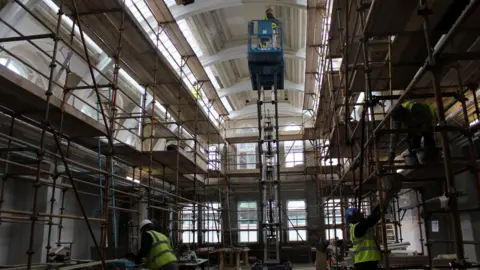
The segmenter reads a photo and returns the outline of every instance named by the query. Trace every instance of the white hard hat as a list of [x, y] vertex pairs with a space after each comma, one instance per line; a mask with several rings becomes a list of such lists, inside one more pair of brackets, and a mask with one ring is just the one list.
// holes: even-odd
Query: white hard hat
[[153, 224], [152, 223], [150, 220], [146, 219], [144, 220], [140, 223], [140, 229], [142, 229], [145, 225], [149, 224]]

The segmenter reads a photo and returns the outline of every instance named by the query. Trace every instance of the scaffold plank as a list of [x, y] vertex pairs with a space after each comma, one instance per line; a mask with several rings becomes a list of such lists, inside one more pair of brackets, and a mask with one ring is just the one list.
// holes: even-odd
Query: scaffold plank
[[[175, 44], [181, 56], [187, 57], [186, 64], [195, 76], [199, 82], [203, 82], [202, 89], [209, 100], [213, 101], [213, 107], [218, 111], [220, 115], [228, 115], [228, 112], [221, 101], [215, 88], [204, 69], [200, 61], [193, 50], [177, 24], [170, 23], [166, 25], [164, 29], [166, 33], [170, 38], [173, 44]], [[155, 18], [160, 24], [166, 22], [175, 22], [175, 19], [164, 1], [145, 0], [152, 12]]]
[[[229, 177], [259, 177], [260, 173], [258, 169], [237, 169], [233, 170], [227, 170], [225, 174]], [[283, 175], [303, 175], [305, 171], [305, 170], [304, 166], [298, 166], [300, 167], [286, 168], [281, 168], [280, 174]]]
[[[328, 156], [332, 158], [342, 158], [351, 157], [352, 154], [350, 148], [352, 147], [347, 143], [345, 131], [345, 124], [341, 123], [334, 127], [329, 137], [330, 142]], [[380, 156], [384, 156], [388, 155], [390, 138], [389, 133], [382, 136], [378, 136], [377, 142], [378, 152]], [[357, 142], [361, 141], [360, 140], [361, 134], [361, 128], [354, 129], [358, 126], [358, 122], [350, 123], [351, 128], [351, 132], [349, 132], [350, 137]], [[404, 134], [400, 136], [399, 143], [401, 143], [397, 146], [397, 150], [401, 148], [406, 145], [402, 142], [404, 137]], [[368, 121], [367, 125], [369, 129], [373, 131], [374, 123]], [[360, 149], [354, 148], [353, 153], [354, 157], [360, 153]], [[377, 118], [376, 122], [375, 120], [375, 126], [379, 124], [380, 120]], [[339, 146], [337, 138], [340, 138], [340, 144]], [[341, 134], [336, 134], [339, 132]]]
[[[258, 142], [258, 136], [234, 136], [230, 137], [226, 137], [226, 141], [231, 144], [245, 143]], [[303, 134], [283, 134], [285, 135], [280, 135], [280, 141], [288, 141], [303, 140]]]
[[[0, 106], [6, 108], [15, 114], [24, 116], [34, 120], [40, 125], [43, 120], [45, 109], [47, 105], [46, 101], [45, 90], [10, 70], [7, 67], [0, 65], [0, 92], [2, 97], [0, 100]], [[68, 104], [64, 104], [63, 123], [62, 131], [73, 140], [76, 138], [91, 138], [95, 137], [106, 136], [106, 131], [103, 125], [96, 120], [88, 116], [72, 106]], [[58, 130], [62, 113], [62, 100], [53, 95], [50, 100], [50, 123], [54, 128]]]
[[[153, 165], [152, 168], [157, 171], [161, 171], [164, 166], [173, 171], [179, 170], [180, 174], [194, 174], [195, 172], [198, 174], [206, 174], [206, 170], [199, 165], [194, 163], [192, 158], [187, 157], [188, 153], [180, 149], [180, 153], [174, 150], [167, 150], [163, 151], [151, 151]], [[130, 164], [144, 167], [148, 167], [150, 163], [150, 152], [142, 152], [128, 145], [116, 145], [114, 150], [116, 156], [126, 161]], [[177, 155], [179, 159], [179, 166], [177, 166]]]

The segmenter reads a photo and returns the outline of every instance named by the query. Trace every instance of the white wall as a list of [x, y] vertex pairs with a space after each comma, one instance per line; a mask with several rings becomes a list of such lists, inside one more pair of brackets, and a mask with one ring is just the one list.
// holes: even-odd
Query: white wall
[[[423, 223], [422, 226], [422, 236], [420, 233], [418, 221], [419, 221], [417, 207], [407, 210], [401, 222], [401, 227], [403, 242], [410, 242], [409, 250], [415, 251], [419, 253], [422, 251], [422, 248], [420, 240], [421, 238], [425, 239], [425, 228]], [[400, 208], [410, 206], [416, 205], [417, 201], [416, 196], [414, 190], [406, 193], [399, 196], [399, 204]], [[425, 250], [426, 253], [426, 247]]]

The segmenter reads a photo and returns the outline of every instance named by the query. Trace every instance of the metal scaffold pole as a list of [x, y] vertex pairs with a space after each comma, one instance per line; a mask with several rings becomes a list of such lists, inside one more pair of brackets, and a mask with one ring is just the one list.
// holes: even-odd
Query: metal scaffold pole
[[[172, 130], [156, 119], [158, 113], [155, 104], [158, 97], [159, 85], [164, 86], [162, 65], [157, 64], [163, 59], [156, 50], [160, 45], [160, 34], [172, 24], [158, 22], [157, 42], [147, 51], [156, 53], [155, 65], [145, 65], [148, 76], [141, 78], [125, 60], [129, 56], [132, 20], [129, 10], [139, 9], [134, 2], [132, 7], [126, 0], [114, 1], [117, 8], [97, 11], [96, 3], [86, 4], [80, 1], [68, 1], [56, 0], [41, 7], [32, 7], [19, 0], [15, 0], [8, 4], [18, 5], [33, 19], [46, 29], [46, 34], [25, 35], [5, 20], [0, 20], [16, 37], [1, 38], [0, 42], [23, 42], [38, 51], [34, 53], [47, 58], [49, 63], [43, 70], [40, 63], [33, 65], [11, 49], [3, 49], [3, 55], [24, 65], [26, 70], [35, 74], [36, 78], [32, 76], [17, 79], [15, 74], [2, 74], [3, 79], [15, 81], [16, 86], [11, 89], [2, 89], [2, 98], [17, 90], [30, 96], [36, 89], [43, 95], [33, 105], [28, 103], [29, 97], [22, 98], [0, 109], [11, 121], [8, 133], [0, 135], [6, 146], [5, 155], [0, 160], [4, 165], [0, 195], [1, 223], [14, 221], [29, 224], [30, 228], [27, 269], [31, 268], [38, 258], [33, 252], [38, 238], [38, 224], [45, 225], [47, 259], [52, 250], [52, 235], [57, 238], [54, 242], [58, 246], [68, 243], [70, 228], [65, 226], [66, 219], [84, 220], [104, 268], [108, 244], [113, 242], [113, 249], [117, 252], [121, 212], [127, 212], [131, 217], [129, 224], [130, 249], [138, 248], [138, 231], [140, 204], [146, 202], [150, 219], [156, 217], [156, 210], [177, 213], [174, 209], [159, 207], [187, 201], [200, 208], [197, 197], [191, 200], [181, 196], [179, 185], [183, 174], [180, 170], [179, 158], [184, 158], [176, 151], [176, 179], [168, 180], [175, 185], [175, 192], [167, 192], [165, 182], [166, 170], [173, 171], [172, 164], [159, 166], [153, 155], [158, 125], [170, 131]], [[10, 178], [34, 184], [33, 209], [10, 210], [5, 202], [6, 182]], [[178, 97], [178, 104], [171, 100], [169, 105], [178, 110], [178, 115], [172, 116], [178, 122], [177, 135], [164, 135], [169, 138], [176, 138], [179, 148], [182, 142], [182, 132], [193, 126], [182, 121], [183, 114], [190, 115], [189, 111], [183, 109], [184, 92], [180, 92], [174, 99]], [[194, 163], [201, 162], [202, 158], [197, 152], [200, 144], [197, 128], [201, 112], [198, 102], [196, 108], [194, 147]], [[90, 196], [100, 200], [100, 216], [88, 217], [92, 210], [85, 196]], [[31, 143], [29, 135], [17, 136], [27, 125], [40, 138]], [[33, 153], [37, 154], [34, 166], [28, 161], [18, 162], [18, 152], [25, 152], [30, 159]], [[49, 23], [48, 12], [60, 3], [55, 23]], [[51, 50], [38, 45], [40, 39], [53, 39]], [[163, 170], [161, 189], [156, 183], [155, 173], [160, 166]], [[96, 238], [90, 222], [100, 223], [100, 238]], [[81, 215], [68, 214], [78, 206], [71, 202], [71, 195], [75, 196]], [[137, 141], [126, 143], [123, 132], [134, 139], [140, 139], [142, 146], [137, 148]], [[48, 187], [48, 205], [42, 207], [45, 194], [41, 186]], [[32, 112], [25, 112], [16, 106], [20, 101], [22, 106], [30, 105]], [[138, 155], [148, 158], [148, 169], [145, 161], [127, 159]], [[72, 20], [71, 30], [64, 27], [66, 16]], [[11, 168], [25, 170], [20, 176], [10, 172]], [[185, 72], [181, 70], [179, 85], [182, 90]], [[92, 14], [99, 20], [98, 25], [91, 25]], [[194, 175], [196, 188], [199, 172], [196, 166]], [[165, 123], [171, 122], [167, 108]], [[139, 188], [148, 190], [142, 195], [138, 194]], [[143, 131], [145, 126], [151, 126], [150, 132]], [[101, 23], [108, 20], [112, 23], [107, 26]], [[151, 109], [145, 107], [151, 98]], [[135, 89], [140, 85], [145, 86], [144, 90]], [[124, 154], [118, 148], [132, 152]], [[65, 55], [61, 55], [63, 49], [69, 50]], [[135, 107], [131, 112], [126, 111], [128, 107]], [[39, 107], [45, 115], [38, 115]], [[151, 123], [143, 123], [147, 118]], [[124, 203], [131, 207], [123, 208]], [[156, 199], [159, 194], [163, 200]]]
[[[70, 57], [66, 58], [64, 63], [63, 63], [66, 68], [62, 68], [57, 74], [55, 81], [57, 81], [61, 75], [61, 71], [66, 70], [66, 74], [65, 78], [64, 89], [68, 89], [63, 91], [62, 102], [61, 106], [62, 108], [62, 116], [61, 114], [59, 133], [62, 133], [64, 117], [64, 110], [67, 99], [69, 80], [71, 73], [71, 71], [69, 67], [72, 54], [70, 53], [72, 52], [70, 49], [69, 54]], [[58, 158], [55, 158], [54, 169], [53, 182], [51, 195], [50, 202], [50, 214], [54, 215], [54, 209], [56, 200], [56, 196], [57, 182], [60, 177], [58, 170]], [[49, 217], [48, 226], [47, 238], [46, 255], [45, 261], [48, 262], [48, 257], [50, 253], [51, 248], [52, 227], [54, 224], [53, 217]], [[73, 42], [74, 36], [75, 23], [73, 23], [72, 28], [70, 32], [70, 44], [74, 43]], [[68, 141], [67, 154], [68, 156], [70, 145], [70, 141]], [[60, 247], [60, 239], [56, 245]], [[58, 154], [58, 149], [55, 153]]]
[[50, 108], [50, 99], [53, 93], [53, 84], [55, 69], [56, 65], [55, 62], [57, 55], [59, 37], [61, 24], [63, 13], [62, 7], [64, 2], [61, 0], [59, 8], [53, 49], [52, 57], [52, 61], [50, 67], [50, 72], [48, 85], [47, 90], [45, 93], [46, 97], [46, 105], [44, 118], [43, 122], [43, 126], [40, 137], [40, 148], [37, 154], [38, 163], [37, 166], [37, 171], [35, 181], [33, 199], [32, 213], [30, 230], [30, 234], [29, 247], [27, 253], [28, 257], [27, 264], [27, 269], [31, 269], [32, 263], [32, 257], [34, 253], [33, 248], [34, 242], [35, 226], [36, 220], [39, 218], [36, 216], [37, 210], [38, 190], [40, 186], [41, 172], [41, 167], [45, 152], [44, 153], [45, 142], [44, 142], [46, 134], [48, 128]]
[[[451, 155], [447, 130], [440, 131], [441, 143], [443, 153], [444, 165], [446, 180], [446, 194], [448, 194], [450, 202], [450, 212], [452, 224], [454, 232], [454, 236], [457, 258], [460, 265], [465, 264], [465, 259], [463, 241], [460, 218], [458, 211], [457, 193], [454, 181], [451, 162]], [[432, 86], [435, 96], [437, 120], [438, 120], [440, 127], [448, 125], [445, 119], [445, 114], [440, 87], [440, 82], [437, 73], [439, 70], [437, 60], [434, 56], [433, 46], [430, 43], [430, 34], [428, 8], [427, 2], [423, 0], [419, 0], [419, 12], [423, 19], [423, 26], [426, 46], [428, 55], [427, 62], [431, 75]]]
[[[469, 152], [464, 158], [468, 161], [466, 170], [470, 170], [478, 190], [477, 153], [472, 134], [479, 128], [475, 125], [470, 125], [469, 106], [475, 107], [473, 114], [478, 114], [478, 109], [476, 87], [471, 85], [465, 90], [463, 76], [468, 76], [463, 61], [475, 60], [474, 54], [470, 57], [461, 48], [467, 48], [462, 39], [455, 39], [456, 34], [471, 27], [473, 11], [478, 7], [479, 1], [451, 4], [459, 10], [451, 11], [450, 18], [454, 18], [444, 30], [444, 35], [440, 38], [435, 27], [440, 16], [435, 13], [435, 9], [441, 9], [436, 5], [427, 8], [427, 1], [419, 0], [418, 13], [420, 17], [413, 15], [411, 19], [419, 21], [416, 33], [421, 34], [425, 37], [423, 43], [408, 44], [413, 47], [424, 44], [427, 49], [425, 54], [426, 60], [418, 63], [403, 63], [399, 53], [395, 49], [400, 46], [396, 40], [404, 40], [404, 36], [396, 36], [396, 31], [386, 33], [378, 27], [378, 23], [386, 13], [378, 11], [385, 7], [375, 1], [367, 4], [363, 1], [346, 1], [345, 7], [341, 7], [335, 0], [338, 36], [331, 35], [329, 42], [329, 59], [343, 55], [342, 63], [339, 71], [339, 80], [326, 90], [338, 89], [343, 91], [343, 104], [337, 107], [335, 98], [331, 109], [335, 112], [332, 117], [337, 117], [337, 112], [344, 113], [345, 143], [350, 149], [351, 156], [349, 161], [345, 163], [338, 183], [332, 183], [333, 188], [323, 205], [327, 207], [339, 188], [343, 193], [344, 182], [354, 182], [352, 187], [355, 192], [355, 206], [363, 210], [365, 199], [376, 197], [375, 191], [384, 192], [381, 179], [388, 170], [411, 178], [415, 171], [425, 170], [430, 181], [421, 182], [417, 179], [408, 179], [408, 185], [417, 190], [437, 179], [445, 179], [444, 195], [448, 198], [448, 209], [443, 212], [451, 214], [451, 228], [454, 233], [454, 238], [451, 242], [455, 244], [457, 258], [454, 266], [465, 269], [464, 243], [460, 223], [460, 216], [459, 209], [457, 200], [458, 194], [454, 183], [458, 173], [466, 169], [453, 169], [457, 163], [464, 164], [453, 159], [451, 144], [456, 142], [448, 134], [456, 136], [466, 142]], [[397, 159], [393, 165], [384, 160], [386, 150], [381, 135], [407, 132], [403, 130], [393, 130], [386, 127], [394, 111], [406, 101], [423, 99], [427, 105], [431, 99], [439, 125], [433, 129], [440, 134], [443, 153], [443, 162], [437, 161], [445, 170], [441, 177], [430, 176], [427, 171], [432, 164], [406, 165], [397, 165], [406, 161]], [[399, 195], [394, 198], [392, 207], [384, 205], [383, 196], [379, 196], [381, 216], [381, 232], [384, 251], [388, 252], [387, 225], [395, 224], [395, 242], [403, 242], [400, 211], [405, 211], [406, 207], [400, 207]], [[452, 97], [456, 98], [449, 104], [461, 103], [458, 111], [462, 112], [461, 127], [453, 126], [449, 119], [455, 121], [456, 114], [445, 116], [452, 105], [444, 106], [445, 102]], [[424, 195], [421, 202], [407, 209], [412, 209], [416, 207], [420, 218], [420, 204], [425, 221], [417, 223], [421, 235], [424, 230], [421, 225], [428, 224]], [[420, 242], [426, 244], [429, 257], [428, 268], [433, 267], [430, 249], [429, 229], [425, 227], [426, 241], [421, 237]], [[455, 74], [458, 85], [444, 86], [447, 74]], [[411, 66], [412, 75], [406, 80], [399, 75], [401, 69]], [[352, 119], [349, 110], [353, 104], [354, 115], [359, 111], [357, 107], [363, 106], [360, 119]], [[425, 83], [431, 83], [432, 93], [411, 94], [415, 90], [429, 90]], [[359, 102], [353, 100], [360, 87], [365, 99]], [[467, 102], [465, 95], [471, 88], [474, 106]], [[390, 269], [389, 256], [386, 252], [383, 261], [385, 269]], [[333, 119], [333, 134], [340, 131], [341, 125]], [[394, 219], [386, 222], [385, 212], [391, 210]], [[352, 17], [350, 12], [352, 4], [356, 4], [356, 17]], [[390, 108], [386, 109], [383, 100], [392, 100]], [[383, 113], [374, 113], [377, 105], [382, 106]], [[394, 95], [394, 89], [404, 89], [400, 95]], [[378, 49], [382, 43], [388, 45], [388, 49]], [[333, 143], [329, 144], [330, 155], [334, 152]], [[354, 139], [361, 139], [360, 145], [356, 147]], [[445, 90], [455, 88], [455, 92]], [[355, 125], [353, 132], [349, 127]], [[408, 132], [419, 132], [416, 130], [408, 130]], [[372, 185], [376, 180], [376, 189]], [[338, 153], [340, 158], [345, 153]], [[449, 65], [453, 61], [457, 65]], [[355, 21], [354, 26], [348, 25]], [[426, 77], [427, 72], [432, 76]]]

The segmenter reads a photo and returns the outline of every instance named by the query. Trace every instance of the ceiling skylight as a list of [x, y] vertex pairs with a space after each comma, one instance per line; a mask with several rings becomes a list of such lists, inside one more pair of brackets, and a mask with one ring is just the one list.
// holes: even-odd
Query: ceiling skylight
[[164, 0], [164, 1], [167, 6], [167, 7], [171, 8], [169, 7], [176, 5], [176, 1], [174, 0]]
[[286, 131], [299, 131], [301, 130], [301, 126], [293, 124], [291, 124], [287, 126], [283, 129]]
[[177, 23], [180, 29], [189, 43], [191, 47], [197, 56], [198, 57], [199, 57], [203, 56], [203, 52], [199, 46], [199, 45], [194, 36], [191, 30], [188, 25], [187, 21], [185, 19], [181, 19], [183, 20], [177, 21]]
[[224, 97], [221, 98], [221, 100], [224, 105], [226, 109], [229, 113], [232, 111], [233, 111], [233, 109], [227, 99], [228, 98], [224, 96]]
[[[129, 8], [133, 15], [144, 29], [154, 44], [157, 44], [159, 50], [169, 63], [181, 77], [187, 88], [193, 89], [193, 84], [198, 81], [188, 66], [185, 66], [181, 69], [182, 62], [180, 54], [171, 41], [165, 31], [160, 34], [157, 41], [157, 27], [158, 23], [150, 10], [144, 0], [126, 0], [126, 6]], [[178, 23], [180, 29], [183, 33], [192, 48], [198, 56], [204, 55], [194, 38], [186, 22], [183, 20]], [[200, 107], [207, 113], [210, 120], [218, 126], [219, 124], [219, 114], [208, 103], [203, 100], [199, 102]], [[206, 96], [202, 88], [200, 91], [200, 96], [205, 97]], [[212, 110], [209, 111], [210, 107]]]
[[[315, 113], [318, 108], [320, 94], [319, 96], [320, 88], [325, 80], [323, 75], [325, 59], [326, 55], [322, 53], [318, 58], [317, 68], [317, 72], [319, 72], [318, 81], [314, 87], [314, 99], [312, 108]], [[324, 28], [322, 35], [322, 43], [327, 44], [329, 30], [332, 17], [333, 0], [329, 0], [328, 3], [327, 12], [328, 16], [325, 16], [323, 20]], [[334, 58], [332, 62], [333, 66], [334, 71], [338, 60], [335, 59]], [[341, 58], [340, 61], [341, 64]]]
[[[103, 50], [90, 38], [88, 36], [84, 34], [84, 37], [86, 42], [93, 51], [98, 54], [102, 54]], [[56, 13], [58, 12], [59, 8], [52, 0], [43, 0], [43, 1], [50, 9]], [[73, 21], [68, 17], [66, 16], [62, 16], [62, 21], [64, 21], [68, 26], [71, 29], [73, 25]], [[79, 25], [75, 25], [74, 31], [76, 36], [80, 36], [80, 32], [78, 26]]]

